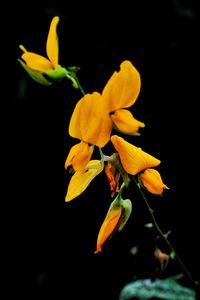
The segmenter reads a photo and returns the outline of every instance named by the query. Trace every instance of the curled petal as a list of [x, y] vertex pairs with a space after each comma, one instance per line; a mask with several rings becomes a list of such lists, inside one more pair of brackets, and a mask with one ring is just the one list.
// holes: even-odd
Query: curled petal
[[119, 72], [115, 71], [108, 81], [104, 88], [102, 93], [107, 111], [110, 112], [123, 108], [129, 107], [135, 103], [139, 94], [141, 86], [141, 82], [140, 75], [136, 68], [132, 64], [130, 61], [126, 60], [121, 63]]
[[47, 41], [46, 47], [47, 55], [49, 59], [52, 63], [52, 64], [55, 69], [58, 65], [58, 54], [59, 50], [58, 43], [58, 38], [56, 30], [57, 29], [57, 25], [59, 21], [59, 17], [57, 16], [55, 16], [52, 20], [51, 22], [49, 31]]
[[157, 170], [150, 168], [149, 168], [139, 175], [140, 181], [145, 188], [151, 193], [153, 194], [162, 195], [163, 191], [163, 189], [169, 189], [163, 182], [159, 172]]
[[67, 195], [66, 193], [65, 201], [68, 202], [75, 198], [85, 191], [85, 190], [93, 179], [103, 170], [104, 166], [100, 160], [91, 160], [87, 165], [85, 169], [85, 170], [80, 171], [76, 171], [74, 175], [72, 176], [68, 186]]
[[112, 121], [114, 125], [114, 128], [120, 132], [124, 133], [125, 134], [135, 135], [139, 135], [138, 131], [140, 127], [145, 127], [145, 124], [135, 119], [131, 113], [131, 112], [125, 109], [119, 109], [114, 112], [114, 113], [110, 115]]
[[26, 62], [27, 66], [33, 70], [40, 72], [44, 72], [53, 69], [53, 66], [51, 62], [46, 58], [40, 55], [30, 52], [26, 52], [22, 54], [21, 58]]
[[103, 104], [102, 98], [100, 94], [95, 92], [91, 94], [86, 94], [77, 104], [72, 115], [69, 126], [69, 134], [73, 137], [77, 138], [91, 144], [93, 144], [99, 147], [103, 147], [109, 141], [112, 128], [112, 122], [109, 117], [109, 116], [105, 111]]
[[129, 143], [122, 138], [116, 135], [112, 135], [114, 136], [111, 136], [111, 141], [118, 153], [122, 164], [126, 172], [132, 175], [135, 175], [141, 171], [151, 167], [154, 167], [160, 164], [161, 161], [149, 154], [145, 152], [140, 148], [133, 145]]
[[69, 153], [65, 162], [65, 168], [66, 168], [71, 165], [72, 165], [75, 171], [82, 170], [83, 170], [89, 161], [93, 152], [93, 146], [90, 146], [86, 143], [81, 141], [81, 142], [75, 145], [71, 148]]

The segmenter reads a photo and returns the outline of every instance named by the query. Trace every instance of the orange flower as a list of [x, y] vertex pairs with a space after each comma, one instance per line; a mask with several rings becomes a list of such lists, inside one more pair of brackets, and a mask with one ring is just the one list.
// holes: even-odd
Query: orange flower
[[113, 123], [113, 127], [119, 131], [125, 133], [125, 134], [138, 135], [139, 127], [144, 127], [145, 125], [144, 123], [139, 121], [134, 118], [130, 111], [123, 109], [129, 107], [133, 105], [137, 99], [140, 91], [141, 86], [141, 82], [140, 75], [136, 68], [132, 64], [130, 61], [126, 60], [121, 63], [119, 72], [115, 71], [107, 83], [103, 90], [102, 95], [106, 111], [110, 114], [110, 117]]
[[102, 252], [103, 246], [106, 240], [111, 238], [117, 231], [121, 231], [128, 220], [131, 214], [132, 210], [132, 202], [128, 199], [123, 200], [120, 193], [119, 193], [110, 206], [106, 216], [100, 229], [97, 240], [97, 244], [95, 252], [96, 253]]
[[133, 145], [129, 143], [122, 138], [116, 135], [112, 135], [114, 136], [111, 136], [111, 141], [118, 153], [123, 167], [128, 174], [135, 175], [145, 169], [159, 165], [161, 161], [149, 154], [145, 152], [140, 148]]
[[151, 168], [147, 168], [143, 173], [139, 174], [140, 184], [141, 182], [142, 186], [146, 188], [149, 192], [153, 194], [162, 195], [163, 191], [163, 189], [169, 189], [163, 182], [159, 172], [156, 170]]
[[58, 80], [66, 76], [67, 71], [58, 64], [58, 58], [59, 52], [57, 31], [57, 25], [59, 21], [59, 17], [55, 16], [51, 22], [49, 31], [47, 39], [46, 46], [47, 58], [38, 54], [31, 52], [27, 51], [24, 46], [20, 45], [20, 49], [24, 52], [21, 56], [22, 60], [18, 60], [31, 77], [39, 83], [47, 85], [52, 84], [52, 80]]

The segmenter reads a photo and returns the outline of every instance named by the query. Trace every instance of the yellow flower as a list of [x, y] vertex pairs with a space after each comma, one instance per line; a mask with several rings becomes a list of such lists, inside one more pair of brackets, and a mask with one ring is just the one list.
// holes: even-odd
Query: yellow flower
[[151, 193], [153, 194], [162, 195], [163, 191], [163, 189], [169, 189], [163, 182], [159, 172], [156, 170], [151, 168], [147, 168], [149, 169], [144, 170], [144, 172], [140, 174], [139, 175], [140, 182], [142, 185], [144, 187]]
[[68, 202], [80, 195], [86, 189], [90, 183], [97, 175], [101, 173], [104, 167], [104, 164], [99, 160], [91, 160], [87, 165], [85, 169], [80, 171], [76, 171], [75, 173], [71, 178], [68, 186], [67, 195], [66, 193], [65, 201]]
[[145, 152], [140, 148], [133, 145], [129, 143], [122, 138], [116, 135], [112, 135], [114, 136], [111, 136], [111, 141], [118, 153], [123, 167], [128, 174], [135, 175], [145, 169], [159, 165], [161, 161], [149, 154]]
[[98, 253], [102, 251], [104, 243], [106, 242], [106, 240], [111, 238], [117, 231], [121, 231], [128, 220], [131, 214], [132, 210], [132, 202], [128, 199], [122, 200], [120, 192], [111, 204], [109, 208], [106, 216], [103, 222], [98, 235], [96, 248], [95, 253]]
[[69, 126], [69, 135], [80, 140], [100, 147], [104, 147], [110, 139], [112, 128], [113, 127], [125, 133], [132, 134], [137, 134], [138, 128], [144, 126], [144, 124], [134, 119], [131, 113], [124, 108], [131, 106], [136, 101], [140, 88], [140, 76], [138, 72], [128, 60], [121, 63], [121, 70], [113, 74], [107, 83], [102, 93], [94, 92], [91, 94], [84, 95], [77, 103], [72, 115]]
[[124, 109], [133, 105], [136, 101], [138, 97], [140, 91], [141, 85], [141, 81], [140, 74], [130, 61], [126, 60], [121, 63], [119, 72], [115, 71], [108, 81], [106, 85], [103, 90], [102, 95], [105, 107], [105, 109], [110, 115], [111, 121], [112, 119], [114, 129], [115, 129], [126, 134], [137, 135], [139, 134], [138, 131], [140, 127], [144, 127], [145, 125], [144, 123], [139, 121], [134, 118], [130, 111]]
[[23, 45], [20, 45], [20, 48], [23, 52], [21, 59], [18, 60], [22, 66], [28, 73], [33, 79], [42, 84], [49, 85], [55, 80], [59, 80], [66, 76], [66, 69], [61, 67], [58, 63], [59, 50], [58, 43], [58, 38], [56, 30], [57, 30], [57, 25], [59, 21], [59, 17], [55, 16], [51, 22], [49, 31], [46, 44], [46, 48], [47, 58], [38, 54], [31, 52], [27, 51]]

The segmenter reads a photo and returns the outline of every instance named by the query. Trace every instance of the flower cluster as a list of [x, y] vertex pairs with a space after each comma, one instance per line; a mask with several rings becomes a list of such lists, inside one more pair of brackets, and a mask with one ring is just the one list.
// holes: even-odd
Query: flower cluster
[[[145, 124], [134, 117], [129, 109], [137, 101], [141, 87], [141, 80], [140, 73], [129, 59], [121, 62], [118, 71], [114, 71], [106, 83], [101, 93], [95, 91], [91, 93], [84, 93], [75, 106], [69, 124], [69, 135], [73, 138], [78, 139], [79, 142], [70, 149], [65, 162], [65, 169], [71, 168], [73, 171], [66, 193], [65, 201], [68, 202], [74, 199], [84, 192], [94, 178], [104, 171], [110, 186], [112, 201], [98, 234], [95, 253], [101, 252], [107, 239], [111, 238], [117, 231], [121, 231], [131, 215], [132, 209], [132, 203], [130, 199], [122, 199], [122, 192], [124, 187], [128, 187], [132, 178], [136, 176], [137, 181], [141, 188], [155, 195], [163, 195], [163, 190], [168, 188], [163, 182], [160, 173], [155, 169], [161, 162], [159, 159], [146, 152], [142, 149], [130, 143], [119, 135], [122, 134], [136, 137], [140, 135], [140, 128], [144, 128]], [[66, 77], [72, 81], [74, 87], [82, 90], [74, 71], [60, 66], [58, 62], [59, 47], [56, 29], [59, 21], [59, 17], [55, 16], [51, 22], [46, 45], [47, 58], [37, 54], [27, 51], [24, 46], [20, 46], [23, 53], [19, 62], [25, 70], [33, 79], [41, 84], [49, 85]], [[109, 142], [113, 147], [113, 153], [106, 155], [103, 152], [105, 147]], [[95, 147], [99, 148], [99, 159], [94, 159], [93, 156]]]

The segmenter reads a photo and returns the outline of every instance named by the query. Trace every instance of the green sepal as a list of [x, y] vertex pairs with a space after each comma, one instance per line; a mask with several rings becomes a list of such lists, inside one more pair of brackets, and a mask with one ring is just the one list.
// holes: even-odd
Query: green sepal
[[21, 65], [29, 75], [32, 79], [39, 83], [43, 85], [51, 85], [52, 83], [52, 82], [45, 78], [42, 73], [34, 70], [29, 67], [20, 59], [18, 59], [18, 60]]
[[124, 199], [126, 200], [121, 199], [121, 202], [120, 202], [123, 209], [122, 217], [121, 217], [119, 222], [118, 229], [119, 232], [123, 229], [129, 218], [131, 214], [132, 210], [132, 203], [130, 199]]
[[44, 72], [42, 73], [45, 77], [46, 78], [51, 81], [53, 82], [60, 81], [65, 77], [67, 77], [67, 75], [68, 71], [63, 67], [59, 66], [56, 69], [52, 69]]

